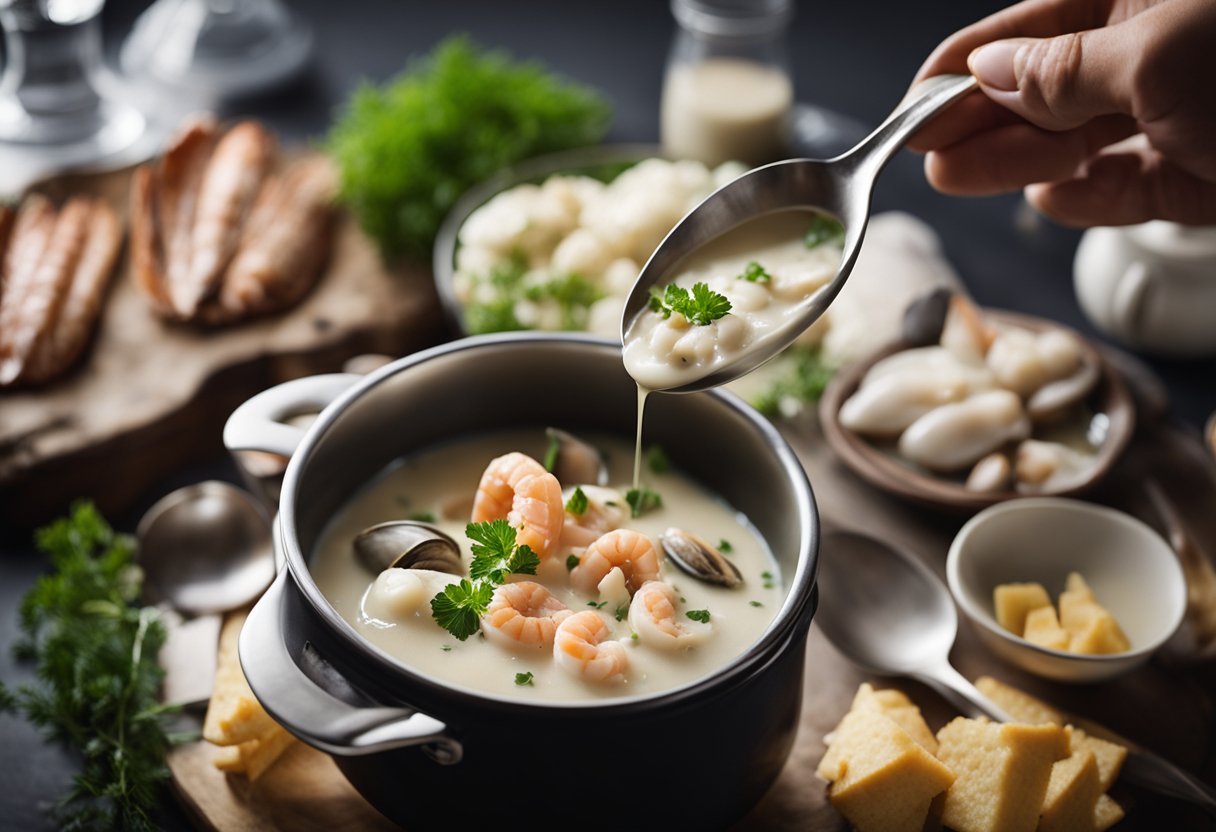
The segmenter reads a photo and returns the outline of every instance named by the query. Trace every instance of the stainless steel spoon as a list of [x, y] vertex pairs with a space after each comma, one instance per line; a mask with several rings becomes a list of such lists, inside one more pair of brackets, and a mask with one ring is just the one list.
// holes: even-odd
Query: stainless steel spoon
[[[966, 714], [987, 716], [1001, 722], [1015, 721], [949, 665], [949, 653], [957, 634], [957, 614], [946, 586], [925, 565], [881, 541], [854, 532], [830, 531], [822, 537], [818, 579], [822, 601], [815, 620], [838, 651], [870, 673], [911, 677], [933, 688]], [[1155, 754], [1118, 737], [1117, 741], [1127, 746], [1130, 751], [1121, 772], [1122, 779], [1158, 793], [1196, 803], [1216, 817], [1216, 790]], [[1096, 734], [1114, 737], [1114, 733], [1088, 722], [1082, 726]]]
[[151, 602], [163, 602], [185, 614], [219, 613], [251, 603], [273, 580], [275, 571], [270, 522], [263, 508], [245, 491], [222, 481], [208, 481], [178, 489], [160, 500], [142, 517], [137, 529], [139, 548], [138, 560], [145, 575], [145, 590]]
[[636, 317], [649, 307], [649, 288], [669, 279], [679, 261], [709, 241], [757, 216], [792, 209], [813, 209], [834, 215], [845, 226], [844, 252], [837, 276], [784, 325], [756, 341], [731, 361], [700, 377], [676, 386], [660, 388], [666, 392], [691, 392], [721, 385], [747, 373], [777, 354], [821, 316], [840, 290], [856, 262], [868, 221], [873, 186], [880, 171], [906, 140], [931, 116], [978, 86], [973, 76], [943, 75], [927, 79], [916, 86], [883, 124], [854, 148], [830, 160], [792, 159], [753, 169], [709, 196], [669, 232], [644, 266], [627, 299], [622, 319], [622, 340]]

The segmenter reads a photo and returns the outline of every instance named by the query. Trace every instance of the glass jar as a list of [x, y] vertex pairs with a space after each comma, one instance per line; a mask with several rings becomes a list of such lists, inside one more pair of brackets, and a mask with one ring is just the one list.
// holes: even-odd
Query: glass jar
[[676, 157], [695, 159], [711, 165], [734, 160], [756, 165], [788, 156], [789, 120], [793, 102], [793, 90], [785, 48], [785, 35], [792, 16], [792, 0], [672, 0], [671, 9], [678, 26], [670, 51], [662, 93], [661, 140], [666, 152]]

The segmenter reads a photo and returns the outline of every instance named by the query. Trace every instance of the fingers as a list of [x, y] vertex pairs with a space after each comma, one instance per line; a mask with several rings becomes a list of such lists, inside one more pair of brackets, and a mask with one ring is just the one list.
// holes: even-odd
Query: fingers
[[1100, 149], [1135, 133], [1135, 122], [1125, 117], [1107, 117], [1089, 122], [1079, 129], [1059, 132], [1043, 130], [1020, 120], [1015, 123], [999, 126], [928, 154], [925, 165], [926, 176], [934, 188], [945, 193], [961, 195], [987, 195], [1017, 190], [1031, 183], [1073, 178], [1081, 167]]
[[1013, 124], [1025, 123], [1023, 119], [979, 93], [972, 93], [956, 102], [938, 114], [918, 130], [907, 142], [908, 149], [921, 153], [948, 147], [970, 136]]
[[1216, 184], [1199, 179], [1164, 159], [1150, 147], [1144, 136], [1138, 135], [1127, 141], [1106, 149], [1092, 160], [1074, 177], [1062, 182], [1032, 185], [1025, 189], [1026, 199], [1040, 211], [1061, 224], [1078, 227], [1133, 224], [1158, 219], [1193, 225], [1216, 225]]

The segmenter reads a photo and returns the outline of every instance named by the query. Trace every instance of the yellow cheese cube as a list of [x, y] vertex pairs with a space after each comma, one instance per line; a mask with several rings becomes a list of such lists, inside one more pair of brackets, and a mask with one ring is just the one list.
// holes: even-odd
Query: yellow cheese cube
[[265, 736], [278, 727], [253, 694], [242, 672], [237, 651], [238, 637], [246, 616], [242, 611], [226, 618], [221, 631], [213, 693], [206, 710], [202, 734], [205, 739], [216, 745], [236, 745]]
[[975, 685], [981, 692], [1018, 721], [1031, 724], [1050, 724], [1063, 725], [1065, 721], [1063, 714], [1042, 701], [1020, 690], [1005, 684], [991, 677], [984, 676], [975, 681]]
[[1042, 808], [1038, 829], [1042, 832], [1093, 832], [1096, 820], [1096, 804], [1102, 792], [1096, 759], [1090, 750], [1075, 750], [1069, 757], [1054, 763]]
[[1117, 803], [1106, 795], [1101, 795], [1098, 800], [1095, 809], [1094, 827], [1097, 832], [1103, 832], [1118, 823], [1124, 816], [1124, 811]]
[[837, 728], [833, 742], [820, 769], [820, 774], [834, 780], [829, 791], [829, 800], [858, 832], [921, 832], [925, 825], [933, 798], [947, 788], [955, 777], [950, 770], [909, 736], [906, 731], [878, 710], [867, 707], [848, 713]]
[[938, 731], [939, 759], [957, 776], [947, 793], [942, 819], [945, 826], [960, 832], [1032, 832], [1036, 827], [1054, 762], [1068, 756], [1068, 736], [1063, 728], [1051, 725], [999, 724], [959, 717]]
[[1069, 634], [1060, 625], [1055, 610], [1052, 606], [1048, 605], [1030, 611], [1027, 616], [1023, 636], [1026, 640], [1044, 647], [1060, 650], [1068, 650], [1070, 642]]
[[1059, 607], [1059, 617], [1060, 625], [1072, 636], [1079, 634], [1088, 626], [1090, 620], [1102, 611], [1101, 607], [1094, 601], [1092, 595], [1087, 592], [1071, 591], [1066, 591], [1060, 594]]
[[1069, 573], [1066, 578], [1065, 587], [1065, 591], [1072, 592], [1080, 596], [1086, 597], [1091, 601], [1096, 600], [1091, 589], [1080, 573], [1074, 571]]
[[1043, 607], [1051, 607], [1051, 601], [1044, 587], [1038, 583], [1009, 583], [998, 585], [994, 590], [994, 610], [999, 625], [1019, 636], [1024, 632], [1027, 616], [1030, 611]]
[[1072, 636], [1069, 646], [1071, 652], [1082, 654], [1108, 654], [1124, 652], [1130, 649], [1130, 642], [1112, 615], [1104, 609], [1096, 605], [1096, 609], [1083, 629]]
[[1079, 750], [1086, 750], [1094, 754], [1098, 769], [1101, 790], [1105, 792], [1110, 789], [1118, 775], [1127, 756], [1128, 752], [1125, 746], [1089, 735], [1081, 729], [1073, 727], [1072, 732], [1071, 749], [1075, 753]]
[[900, 691], [895, 689], [875, 689], [867, 683], [862, 683], [852, 703], [851, 710], [862, 708], [870, 708], [879, 710], [899, 725], [919, 744], [931, 753], [935, 754], [937, 750], [937, 741], [924, 720], [919, 708]]

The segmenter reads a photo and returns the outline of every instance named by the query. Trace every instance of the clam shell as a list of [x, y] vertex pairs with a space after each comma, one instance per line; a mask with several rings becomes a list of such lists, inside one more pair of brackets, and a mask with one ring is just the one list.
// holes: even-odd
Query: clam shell
[[412, 521], [390, 521], [371, 526], [357, 534], [352, 544], [356, 557], [376, 574], [388, 568], [402, 568], [423, 569], [459, 575], [464, 574], [464, 566], [459, 547], [455, 540], [439, 529], [428, 524]]
[[557, 443], [557, 454], [552, 467], [552, 472], [562, 484], [589, 484], [602, 486], [607, 484], [609, 473], [599, 448], [565, 431], [551, 427], [546, 429], [546, 436]]
[[727, 587], [735, 587], [743, 583], [743, 578], [738, 568], [721, 554], [718, 550], [696, 534], [676, 528], [669, 528], [660, 536], [660, 543], [665, 553], [678, 568], [692, 576], [707, 583]]

